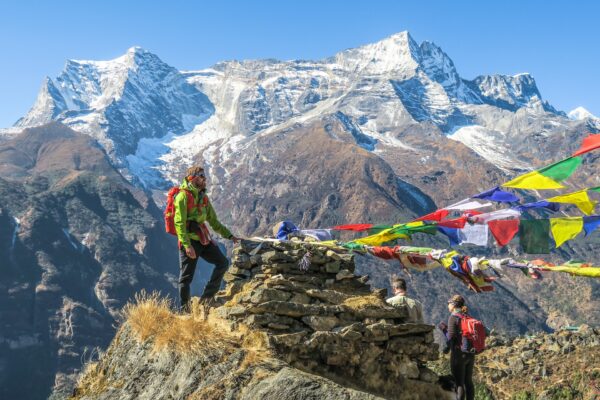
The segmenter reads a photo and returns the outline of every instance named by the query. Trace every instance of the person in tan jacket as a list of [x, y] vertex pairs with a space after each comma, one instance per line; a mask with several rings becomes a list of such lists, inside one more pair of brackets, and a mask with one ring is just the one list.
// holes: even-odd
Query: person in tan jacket
[[406, 296], [407, 287], [406, 282], [403, 278], [397, 278], [397, 277], [392, 280], [392, 289], [394, 296], [386, 300], [387, 303], [393, 306], [403, 306], [407, 307], [409, 316], [407, 322], [416, 323], [424, 323], [422, 309], [422, 304], [418, 301]]

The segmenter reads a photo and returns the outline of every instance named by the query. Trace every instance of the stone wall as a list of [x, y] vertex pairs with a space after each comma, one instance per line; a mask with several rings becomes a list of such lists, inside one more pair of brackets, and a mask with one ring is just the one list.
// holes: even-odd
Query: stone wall
[[225, 278], [228, 286], [217, 295], [226, 305], [211, 309], [209, 317], [227, 320], [232, 331], [244, 326], [264, 334], [269, 347], [282, 359], [292, 366], [305, 371], [318, 374], [347, 385], [351, 385], [388, 396], [431, 385], [438, 377], [424, 366], [424, 362], [438, 359], [437, 345], [433, 343], [433, 325], [406, 323], [407, 309], [387, 305], [384, 300], [387, 294], [385, 289], [374, 290], [367, 284], [368, 276], [355, 276], [354, 271], [354, 255], [345, 251], [340, 252], [322, 247], [316, 243], [269, 241], [244, 241], [234, 250], [232, 264]]

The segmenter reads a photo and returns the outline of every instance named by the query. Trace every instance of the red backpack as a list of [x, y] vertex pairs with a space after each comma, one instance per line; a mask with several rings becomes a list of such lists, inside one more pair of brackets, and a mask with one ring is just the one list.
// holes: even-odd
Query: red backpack
[[465, 314], [461, 314], [457, 316], [460, 318], [460, 326], [462, 338], [461, 349], [464, 352], [479, 354], [485, 350], [486, 330], [482, 322]]
[[[176, 187], [172, 187], [167, 194], [167, 203], [164, 214], [165, 229], [167, 233], [177, 236], [177, 234], [174, 222], [175, 210], [174, 199], [181, 190], [185, 191], [187, 198], [187, 213], [195, 207], [204, 207], [208, 205], [208, 197], [205, 195], [201, 204], [196, 205], [192, 194], [190, 191]], [[202, 244], [207, 244], [210, 240], [210, 234], [204, 224], [200, 224], [198, 233]]]
[[[174, 223], [175, 209], [174, 200], [178, 193], [182, 190], [178, 187], [172, 187], [169, 191], [167, 195], [167, 204], [164, 213], [165, 230], [168, 233], [176, 236], [177, 234]], [[188, 212], [192, 209], [194, 205], [193, 196], [188, 190], [185, 190], [187, 197], [187, 204]]]

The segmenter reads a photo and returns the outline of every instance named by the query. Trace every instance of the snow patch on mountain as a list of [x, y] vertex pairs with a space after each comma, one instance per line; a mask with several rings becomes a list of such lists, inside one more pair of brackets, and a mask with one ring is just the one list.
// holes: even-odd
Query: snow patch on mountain
[[[178, 182], [181, 177], [181, 168], [191, 166], [199, 153], [203, 156], [203, 161], [209, 164], [215, 160], [215, 154], [209, 151], [211, 145], [218, 144], [222, 146], [227, 139], [227, 146], [219, 147], [218, 159], [222, 160], [227, 158], [229, 154], [237, 150], [237, 143], [246, 137], [239, 135], [234, 135], [215, 115], [205, 122], [196, 126], [193, 130], [185, 134], [177, 135], [170, 133], [161, 138], [145, 138], [140, 141], [135, 153], [126, 157], [131, 172], [139, 179], [143, 186], [149, 189], [156, 188], [164, 189], [170, 185]], [[176, 166], [180, 166], [179, 170]]]
[[507, 172], [516, 168], [523, 169], [531, 168], [517, 159], [506, 142], [507, 139], [504, 133], [481, 126], [477, 125], [463, 126], [447, 137], [462, 143], [473, 150], [482, 157], [499, 168]]
[[18, 218], [14, 217], [13, 218], [15, 227], [14, 225], [11, 241], [10, 251], [12, 252], [16, 243], [17, 238], [20, 228], [20, 221]]

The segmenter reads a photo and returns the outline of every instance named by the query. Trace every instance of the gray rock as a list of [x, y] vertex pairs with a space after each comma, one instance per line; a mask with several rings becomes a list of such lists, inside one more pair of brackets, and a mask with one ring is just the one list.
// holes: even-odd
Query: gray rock
[[316, 316], [308, 316], [302, 317], [302, 321], [316, 331], [327, 331], [331, 330], [337, 326], [338, 326], [340, 322], [338, 318], [334, 316]]
[[343, 387], [328, 380], [313, 375], [307, 374], [291, 368], [284, 368], [276, 374], [264, 379], [250, 390], [240, 399], [247, 400], [253, 400], [257, 399], [274, 400], [284, 399], [289, 400], [373, 400], [384, 399], [374, 395]]

